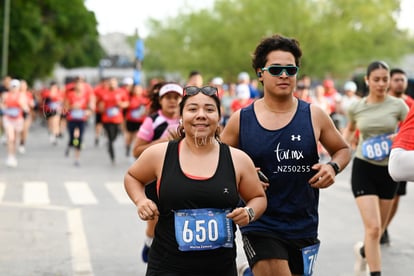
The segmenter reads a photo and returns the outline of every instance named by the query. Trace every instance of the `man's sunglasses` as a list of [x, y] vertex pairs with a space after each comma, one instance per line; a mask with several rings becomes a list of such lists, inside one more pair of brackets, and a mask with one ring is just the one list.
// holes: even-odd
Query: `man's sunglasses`
[[285, 72], [287, 76], [294, 76], [298, 73], [299, 69], [299, 67], [295, 66], [284, 66], [276, 65], [272, 65], [267, 67], [262, 68], [263, 71], [267, 71], [273, 76], [280, 76]]
[[215, 87], [209, 86], [205, 86], [200, 88], [196, 86], [188, 86], [183, 88], [184, 96], [186, 95], [191, 96], [198, 94], [200, 92], [208, 96], [218, 95], [218, 89]]

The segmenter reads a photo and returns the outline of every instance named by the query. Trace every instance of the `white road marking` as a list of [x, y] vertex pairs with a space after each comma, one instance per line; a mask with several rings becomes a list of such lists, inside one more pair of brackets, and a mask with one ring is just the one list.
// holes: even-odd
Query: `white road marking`
[[106, 187], [109, 191], [114, 197], [116, 201], [120, 204], [129, 204], [133, 202], [129, 199], [129, 198], [125, 190], [124, 185], [122, 182], [106, 182], [105, 185]]
[[33, 205], [46, 205], [50, 204], [50, 200], [48, 191], [48, 187], [46, 182], [35, 181], [31, 181], [29, 182], [24, 182], [23, 185], [23, 200], [24, 204]]
[[68, 192], [70, 198], [73, 204], [86, 205], [97, 204], [97, 200], [92, 191], [86, 182], [65, 182], [64, 184]]
[[80, 209], [72, 209], [67, 211], [67, 217], [69, 232], [71, 234], [69, 237], [71, 250], [71, 254], [73, 273], [74, 276], [93, 276], [93, 272], [92, 267], [90, 260], [90, 255], [87, 241], [82, 220], [82, 215]]

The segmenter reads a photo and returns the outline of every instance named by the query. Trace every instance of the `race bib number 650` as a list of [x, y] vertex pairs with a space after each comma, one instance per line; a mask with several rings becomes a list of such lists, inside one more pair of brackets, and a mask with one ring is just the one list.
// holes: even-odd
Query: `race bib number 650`
[[209, 209], [189, 209], [179, 210], [175, 212], [175, 235], [180, 251], [209, 250], [221, 247], [232, 248], [234, 237], [232, 221], [226, 217], [226, 214], [230, 212], [230, 210], [216, 209]]

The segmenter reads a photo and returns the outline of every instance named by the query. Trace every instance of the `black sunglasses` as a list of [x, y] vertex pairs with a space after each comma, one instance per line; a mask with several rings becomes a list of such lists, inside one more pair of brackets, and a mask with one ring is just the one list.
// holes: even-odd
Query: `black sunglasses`
[[208, 96], [218, 95], [218, 89], [215, 87], [209, 86], [205, 86], [200, 88], [196, 86], [188, 86], [183, 88], [184, 96], [186, 95], [191, 96], [198, 94], [200, 92]]
[[274, 65], [270, 65], [272, 66], [264, 67], [262, 69], [263, 71], [267, 71], [273, 76], [279, 76], [283, 74], [283, 72], [285, 72], [287, 76], [294, 76], [298, 73], [299, 69], [299, 67], [295, 66], [286, 66]]

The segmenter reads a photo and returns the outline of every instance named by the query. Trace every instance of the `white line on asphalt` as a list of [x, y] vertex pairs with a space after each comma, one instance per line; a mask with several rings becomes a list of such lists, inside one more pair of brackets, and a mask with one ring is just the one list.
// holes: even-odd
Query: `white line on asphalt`
[[122, 182], [106, 182], [105, 185], [106, 187], [109, 191], [114, 197], [116, 201], [120, 204], [128, 204], [133, 202], [129, 199], [129, 198], [124, 188], [124, 186]]
[[67, 212], [67, 217], [69, 232], [71, 235], [69, 236], [71, 248], [71, 254], [73, 273], [74, 276], [93, 276], [92, 266], [90, 261], [90, 257], [88, 245], [83, 226], [81, 210], [79, 209], [72, 209]]
[[4, 196], [5, 190], [6, 186], [5, 188], [5, 183], [1, 182], [0, 183], [0, 202], [2, 201]]
[[93, 193], [86, 182], [64, 182], [65, 186], [68, 192], [69, 196], [74, 204], [85, 204], [83, 205], [97, 204], [97, 200]]
[[28, 182], [24, 182], [23, 191], [23, 200], [24, 204], [32, 205], [31, 204], [37, 205], [37, 204], [41, 205], [45, 205], [50, 204], [50, 202], [47, 184], [46, 182], [35, 181], [32, 181]]

